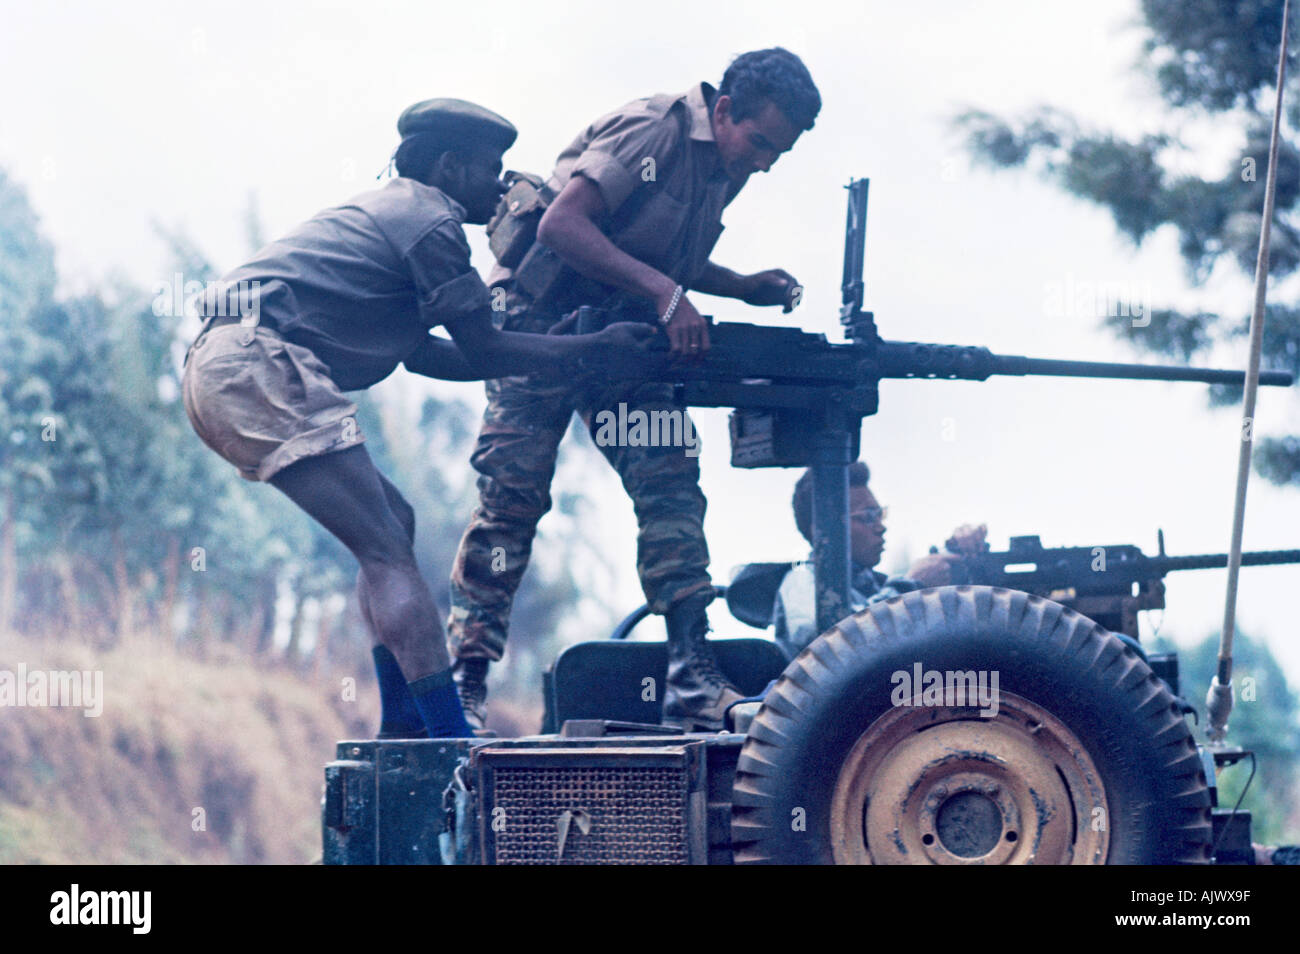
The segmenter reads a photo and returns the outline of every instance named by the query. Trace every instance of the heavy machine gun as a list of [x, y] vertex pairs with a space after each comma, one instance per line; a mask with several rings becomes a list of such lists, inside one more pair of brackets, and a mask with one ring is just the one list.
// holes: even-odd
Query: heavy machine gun
[[[710, 323], [711, 349], [698, 359], [673, 358], [662, 341], [648, 363], [648, 377], [675, 385], [676, 399], [689, 406], [734, 408], [730, 423], [733, 466], [744, 467], [812, 467], [814, 484], [813, 511], [815, 566], [819, 629], [825, 630], [849, 613], [850, 578], [847, 468], [858, 456], [862, 419], [878, 412], [880, 379], [922, 378], [984, 381], [993, 375], [1082, 377], [1243, 384], [1244, 371], [1038, 358], [997, 354], [984, 347], [882, 340], [871, 312], [862, 310], [868, 179], [856, 179], [849, 183], [840, 318], [848, 340], [842, 343], [828, 342], [825, 335], [789, 328], [740, 323]], [[636, 305], [626, 305], [617, 311], [581, 308], [573, 327], [578, 332], [593, 331], [614, 319], [636, 317]], [[1289, 386], [1294, 380], [1288, 371], [1264, 371], [1259, 376], [1260, 385]]]

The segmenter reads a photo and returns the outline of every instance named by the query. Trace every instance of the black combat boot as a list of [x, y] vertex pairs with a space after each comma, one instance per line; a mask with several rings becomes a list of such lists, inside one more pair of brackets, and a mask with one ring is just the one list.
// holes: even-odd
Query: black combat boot
[[486, 658], [475, 657], [456, 660], [452, 668], [453, 678], [462, 706], [466, 720], [477, 735], [486, 731], [486, 680], [490, 661]]
[[704, 608], [711, 599], [712, 593], [701, 597], [692, 597], [675, 606], [666, 617], [668, 661], [667, 676], [663, 702], [662, 720], [666, 724], [679, 726], [687, 731], [718, 731], [724, 729], [724, 718], [727, 707], [744, 697], [718, 669], [715, 657], [707, 639], [708, 623]]

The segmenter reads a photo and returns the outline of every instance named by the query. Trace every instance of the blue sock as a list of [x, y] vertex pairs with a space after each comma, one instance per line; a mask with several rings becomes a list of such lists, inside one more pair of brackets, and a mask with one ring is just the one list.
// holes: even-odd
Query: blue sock
[[409, 684], [409, 690], [431, 738], [474, 738], [474, 732], [465, 719], [463, 709], [449, 668], [445, 670], [425, 676]]
[[384, 645], [375, 645], [372, 650], [381, 698], [381, 721], [379, 734], [389, 737], [418, 737], [424, 733], [425, 725], [412, 697], [404, 676], [394, 655]]

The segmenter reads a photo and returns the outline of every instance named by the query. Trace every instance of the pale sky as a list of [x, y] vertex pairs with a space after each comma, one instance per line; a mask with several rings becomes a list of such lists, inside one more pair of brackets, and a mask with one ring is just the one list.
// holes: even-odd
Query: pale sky
[[[591, 119], [631, 99], [719, 78], [731, 55], [780, 44], [803, 56], [825, 100], [817, 125], [765, 176], [755, 176], [729, 209], [714, 260], [740, 271], [785, 267], [806, 285], [803, 304], [791, 317], [699, 295], [700, 309], [724, 320], [798, 324], [836, 339], [845, 185], [852, 175], [872, 178], [865, 296], [886, 338], [983, 344], [1003, 353], [1135, 361], [1090, 315], [1051, 309], [1053, 294], [1091, 282], [1133, 290], [1156, 306], [1207, 307], [1245, 315], [1252, 301], [1249, 281], [1225, 271], [1207, 290], [1188, 290], [1172, 233], [1163, 229], [1136, 251], [1118, 237], [1107, 215], [1023, 174], [972, 170], [946, 121], [965, 104], [1007, 115], [1046, 102], [1127, 134], [1172, 126], [1153, 91], [1127, 68], [1141, 56], [1135, 2], [858, 3], [569, 3], [557, 12], [524, 3], [6, 3], [0, 46], [0, 163], [29, 190], [69, 290], [94, 286], [118, 271], [147, 286], [169, 275], [152, 223], [185, 230], [223, 268], [246, 254], [242, 212], [255, 192], [268, 236], [370, 187], [396, 144], [395, 118], [409, 102], [440, 95], [475, 100], [509, 117], [522, 132], [506, 166], [548, 173], [557, 152]], [[863, 449], [877, 497], [891, 509], [884, 569], [895, 571], [962, 522], [987, 522], [998, 550], [1010, 535], [1038, 533], [1047, 545], [1137, 544], [1152, 552], [1161, 526], [1171, 553], [1217, 552], [1228, 547], [1238, 428], [1234, 411], [1207, 412], [1200, 385], [1003, 378], [990, 383], [885, 382], [879, 414], [863, 426]], [[788, 498], [798, 471], [729, 468], [725, 411], [697, 410], [715, 580], [746, 559], [799, 559], [807, 550], [789, 517]], [[1300, 649], [1291, 594], [1300, 588], [1300, 567], [1243, 569], [1239, 600], [1240, 628], [1265, 638], [1300, 684]], [[611, 472], [561, 473], [556, 489], [584, 490], [597, 500], [619, 603], [637, 604], [633, 512]], [[1186, 643], [1221, 625], [1224, 573], [1209, 571], [1170, 576], [1162, 632]], [[1253, 479], [1244, 542], [1250, 550], [1300, 546], [1300, 496]], [[1265, 388], [1259, 401], [1257, 433], [1295, 428], [1295, 394]], [[469, 230], [476, 263], [485, 274], [491, 262], [480, 229]], [[480, 387], [448, 384], [440, 389], [482, 407]], [[1188, 130], [1200, 142], [1231, 146], [1212, 124]], [[382, 387], [391, 398], [417, 387], [399, 373]], [[1220, 365], [1245, 366], [1245, 343], [1218, 356]], [[753, 633], [714, 614], [722, 635]], [[449, 472], [471, 473], [466, 461], [446, 461]]]

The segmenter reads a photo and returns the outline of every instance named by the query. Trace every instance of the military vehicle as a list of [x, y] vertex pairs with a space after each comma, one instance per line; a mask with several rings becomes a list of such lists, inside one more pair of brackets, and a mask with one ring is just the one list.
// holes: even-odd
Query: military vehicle
[[[879, 379], [889, 377], [984, 379], [993, 374], [1061, 375], [1239, 383], [1241, 372], [1023, 358], [972, 347], [884, 341], [861, 306], [867, 182], [850, 183], [841, 317], [849, 341], [840, 344], [794, 329], [722, 323], [711, 326], [712, 350], [700, 361], [679, 364], [664, 352], [648, 373], [673, 385], [685, 405], [730, 407], [734, 466], [811, 466], [819, 637], [791, 662], [767, 639], [719, 639], [714, 644], [721, 670], [756, 701], [734, 708], [733, 731], [691, 735], [661, 724], [658, 698], [667, 660], [665, 643], [625, 639], [647, 610], [629, 615], [610, 638], [571, 646], [559, 655], [543, 680], [545, 723], [537, 736], [515, 739], [344, 741], [324, 773], [323, 856], [326, 864], [846, 863], [995, 864], [1252, 863], [1249, 814], [1217, 805], [1217, 772], [1252, 756], [1236, 747], [1198, 747], [1190, 730], [1175, 656], [1148, 654], [1138, 640], [1137, 612], [1162, 606], [1166, 572], [1226, 564], [1224, 557], [1146, 557], [1134, 546], [1043, 548], [1035, 537], [1014, 538], [1008, 550], [968, 561], [968, 582], [907, 593], [851, 613], [847, 467], [857, 456], [861, 418], [877, 411]], [[752, 566], [719, 592], [737, 620], [766, 627], [783, 564]], [[1246, 555], [1243, 564], [1300, 562], [1300, 551]], [[589, 309], [576, 317], [580, 329], [611, 317]], [[1290, 374], [1264, 371], [1260, 384], [1290, 385]]]

